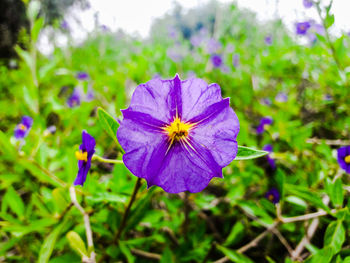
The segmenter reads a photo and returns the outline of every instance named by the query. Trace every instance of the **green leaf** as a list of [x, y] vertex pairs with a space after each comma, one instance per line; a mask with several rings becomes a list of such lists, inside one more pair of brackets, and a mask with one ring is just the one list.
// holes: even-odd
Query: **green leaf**
[[228, 249], [220, 245], [215, 246], [226, 256], [231, 260], [234, 262], [243, 263], [251, 263], [254, 262], [247, 257], [242, 254], [239, 253], [233, 250]]
[[44, 19], [41, 17], [36, 20], [35, 21], [33, 25], [33, 27], [31, 33], [31, 37], [33, 42], [36, 43], [37, 40], [39, 35], [40, 31], [42, 28], [44, 24]]
[[73, 249], [82, 257], [88, 257], [88, 253], [84, 242], [81, 238], [76, 232], [72, 231], [71, 231], [67, 233], [66, 236], [71, 247]]
[[319, 250], [305, 261], [305, 263], [329, 263], [331, 260], [333, 256], [333, 252], [331, 248], [327, 247]]
[[327, 28], [331, 27], [334, 23], [335, 18], [334, 15], [335, 14], [327, 14], [327, 17], [325, 19], [325, 27]]
[[132, 263], [135, 262], [135, 258], [132, 254], [128, 246], [124, 243], [120, 241], [119, 243], [119, 247], [121, 251], [127, 259], [127, 263], [128, 262]]
[[17, 193], [12, 186], [10, 186], [7, 191], [4, 197], [4, 198], [11, 209], [18, 217], [23, 217], [24, 215], [24, 211], [25, 207], [23, 202], [19, 195]]
[[235, 161], [253, 159], [258, 158], [264, 156], [268, 154], [268, 152], [247, 147], [243, 146], [238, 146], [238, 149], [236, 158], [234, 159]]
[[38, 262], [41, 263], [45, 263], [49, 261], [51, 255], [57, 240], [57, 239], [65, 225], [66, 225], [66, 221], [64, 221], [54, 229], [47, 237], [42, 245], [39, 253], [39, 257]]
[[102, 108], [98, 108], [97, 112], [99, 119], [100, 123], [102, 127], [112, 138], [119, 147], [120, 147], [120, 145], [117, 139], [116, 135], [119, 124], [115, 119], [104, 110]]
[[224, 244], [226, 246], [230, 246], [235, 244], [241, 240], [241, 239], [244, 235], [244, 226], [239, 220], [232, 228], [232, 229]]
[[324, 247], [328, 246], [332, 248], [334, 253], [334, 254], [340, 251], [341, 247], [345, 240], [345, 230], [341, 219], [330, 223], [327, 228], [326, 231], [324, 239]]

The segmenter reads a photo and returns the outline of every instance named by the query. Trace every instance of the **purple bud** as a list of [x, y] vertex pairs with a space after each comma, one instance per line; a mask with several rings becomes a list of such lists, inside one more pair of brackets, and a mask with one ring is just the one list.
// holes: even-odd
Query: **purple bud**
[[84, 81], [89, 79], [89, 74], [85, 72], [81, 71], [80, 73], [79, 71], [76, 75], [76, 78], [79, 80]]
[[276, 188], [272, 188], [265, 194], [265, 198], [272, 202], [273, 204], [277, 204], [280, 200], [280, 196], [279, 192]]
[[266, 36], [264, 40], [265, 44], [269, 46], [273, 44], [272, 43], [273, 40], [271, 35], [267, 35], [269, 36]]
[[311, 8], [313, 5], [313, 1], [311, 0], [303, 0], [303, 4], [305, 8]]
[[211, 56], [211, 61], [214, 67], [217, 68], [221, 67], [223, 62], [223, 60], [221, 56], [222, 55], [216, 54], [215, 54]]

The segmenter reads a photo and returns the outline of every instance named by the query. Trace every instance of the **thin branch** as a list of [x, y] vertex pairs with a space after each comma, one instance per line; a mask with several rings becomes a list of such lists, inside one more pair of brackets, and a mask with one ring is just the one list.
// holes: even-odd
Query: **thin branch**
[[333, 140], [318, 138], [310, 138], [306, 140], [306, 143], [313, 144], [321, 144], [325, 143], [326, 145], [339, 146], [345, 146], [350, 145], [350, 140], [344, 140], [336, 139], [338, 140]]
[[95, 260], [95, 254], [94, 250], [93, 237], [89, 219], [89, 215], [87, 214], [83, 208], [78, 202], [76, 196], [75, 188], [76, 187], [72, 186], [69, 188], [71, 200], [73, 204], [80, 212], [83, 215], [85, 228], [86, 232], [86, 236], [88, 245], [88, 251], [91, 251], [90, 255], [89, 262], [93, 263], [97, 262]]
[[271, 231], [277, 236], [280, 241], [284, 246], [287, 250], [290, 255], [292, 255], [293, 251], [292, 247], [290, 246], [288, 242], [283, 236], [277, 228], [273, 228]]
[[[270, 232], [272, 232], [272, 228], [273, 230], [278, 224], [278, 222], [275, 222], [268, 228], [263, 232], [251, 241], [237, 250], [237, 252], [242, 254], [251, 248], [257, 246], [260, 241]], [[226, 256], [216, 261], [213, 262], [215, 263], [224, 263], [230, 261], [230, 259]]]
[[141, 178], [138, 178], [135, 185], [132, 195], [125, 211], [119, 228], [116, 235], [114, 239], [114, 243], [118, 243], [119, 240], [123, 230], [125, 228], [127, 220], [127, 218], [131, 209], [132, 205], [134, 202], [136, 198], [137, 193], [140, 188], [142, 184]]
[[[312, 221], [308, 229], [306, 234], [303, 238], [299, 243], [292, 253], [292, 260], [295, 260], [300, 257], [300, 255], [303, 251], [306, 245], [310, 243], [310, 241], [315, 233], [317, 229], [319, 222], [319, 217], [315, 217]], [[329, 201], [330, 201], [328, 196], [326, 195], [325, 195], [322, 200], [325, 205], [328, 205]], [[324, 210], [322, 210], [320, 208], [319, 212]]]
[[155, 260], [159, 260], [161, 259], [161, 255], [154, 253], [148, 252], [141, 250], [133, 248], [131, 248], [131, 251], [134, 255], [149, 259]]
[[123, 164], [123, 161], [121, 160], [108, 159], [101, 157], [97, 155], [93, 155], [92, 160], [95, 160], [106, 163], [121, 164]]
[[[323, 210], [319, 210], [318, 212], [307, 214], [299, 216], [285, 218], [283, 217], [280, 218], [281, 222], [285, 223], [289, 223], [299, 221], [303, 221], [315, 218], [322, 216], [324, 216], [328, 214], [327, 212]], [[334, 213], [337, 211], [334, 209], [330, 211], [332, 212], [330, 213]]]

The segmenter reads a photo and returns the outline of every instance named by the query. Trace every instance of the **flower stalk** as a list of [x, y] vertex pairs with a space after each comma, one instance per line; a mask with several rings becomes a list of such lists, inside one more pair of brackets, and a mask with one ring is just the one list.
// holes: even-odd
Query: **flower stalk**
[[119, 228], [114, 239], [114, 243], [118, 243], [122, 233], [126, 225], [128, 216], [130, 212], [131, 208], [133, 204], [136, 199], [136, 196], [142, 184], [141, 178], [138, 178], [135, 185], [132, 195], [125, 211]]
[[119, 164], [123, 164], [123, 161], [122, 160], [118, 160], [108, 159], [101, 157], [97, 155], [93, 155], [92, 160], [96, 160], [97, 161], [106, 163]]
[[69, 189], [71, 200], [73, 204], [80, 212], [83, 215], [85, 228], [87, 241], [88, 247], [88, 251], [90, 251], [90, 257], [87, 261], [90, 263], [94, 263], [96, 262], [95, 257], [94, 246], [93, 241], [93, 237], [89, 219], [89, 215], [87, 214], [83, 208], [78, 202], [76, 196], [75, 186], [71, 186]]

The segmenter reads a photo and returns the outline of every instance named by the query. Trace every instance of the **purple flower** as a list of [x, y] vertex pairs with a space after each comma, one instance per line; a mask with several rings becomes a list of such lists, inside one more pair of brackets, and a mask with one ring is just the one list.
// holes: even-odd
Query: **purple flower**
[[286, 102], [288, 101], [288, 97], [286, 93], [282, 92], [281, 92], [277, 94], [275, 98], [276, 101], [279, 102]]
[[69, 30], [69, 25], [67, 21], [65, 20], [63, 20], [60, 25], [60, 27], [64, 30]]
[[216, 68], [220, 68], [218, 67], [222, 66], [223, 60], [221, 56], [222, 55], [216, 54], [215, 54], [211, 56], [211, 61], [213, 65]]
[[213, 54], [218, 51], [221, 47], [221, 43], [216, 40], [217, 39], [212, 38], [208, 40], [207, 47], [207, 51], [209, 54]]
[[266, 36], [264, 40], [265, 44], [269, 46], [273, 44], [272, 43], [273, 40], [271, 35], [267, 35], [269, 36]]
[[176, 46], [174, 47], [168, 48], [167, 51], [167, 56], [172, 60], [175, 62], [180, 62], [183, 58], [183, 56], [180, 51], [178, 46]]
[[232, 60], [233, 66], [237, 68], [238, 67], [240, 63], [240, 59], [239, 54], [234, 54]]
[[178, 32], [175, 27], [171, 26], [168, 28], [168, 36], [173, 39], [177, 39], [179, 34], [178, 33]]
[[75, 154], [78, 160], [78, 168], [79, 168], [77, 176], [74, 182], [74, 185], [79, 185], [83, 186], [83, 185], [86, 180], [87, 174], [91, 166], [91, 161], [92, 157], [95, 152], [95, 139], [84, 130], [82, 133], [82, 143], [79, 148], [79, 150]]
[[270, 106], [272, 103], [270, 98], [264, 98], [260, 100], [260, 103], [263, 105]]
[[328, 94], [326, 94], [323, 96], [323, 100], [328, 101], [332, 101], [333, 99], [332, 95]]
[[31, 128], [33, 123], [33, 119], [31, 117], [27, 116], [23, 116], [20, 123], [17, 125], [14, 131], [14, 137], [18, 140], [20, 140], [26, 137], [28, 134]]
[[132, 97], [129, 108], [122, 111], [124, 117], [117, 132], [117, 138], [125, 152], [123, 156], [123, 161], [127, 168], [137, 177], [146, 179], [148, 187], [156, 185], [162, 188], [169, 193], [176, 193], [187, 191], [194, 193], [202, 191], [214, 176], [222, 178], [222, 168], [228, 165], [235, 157], [237, 153], [237, 143], [236, 138], [239, 131], [239, 120], [229, 104], [229, 98], [222, 99], [220, 86], [216, 84], [208, 85], [205, 81], [195, 78], [181, 81], [177, 74], [174, 79], [166, 80], [154, 79], [137, 87]]
[[274, 204], [277, 204], [280, 200], [280, 196], [279, 191], [275, 188], [271, 188], [265, 195], [266, 198]]
[[79, 72], [76, 74], [76, 78], [79, 80], [84, 81], [89, 79], [89, 74], [85, 72], [81, 72], [83, 71]]
[[89, 87], [87, 92], [86, 95], [85, 101], [89, 101], [88, 102], [93, 100], [95, 98], [94, 91], [91, 87]]
[[313, 1], [311, 0], [303, 0], [303, 4], [305, 8], [311, 8], [313, 5]]
[[350, 174], [350, 146], [346, 146], [339, 148], [337, 151], [338, 163], [340, 167], [348, 173]]
[[73, 92], [69, 98], [67, 99], [67, 103], [68, 107], [72, 108], [76, 106], [79, 106], [81, 103], [81, 99], [82, 95], [80, 90], [77, 88], [76, 87], [73, 91]]
[[[269, 153], [266, 157], [269, 164], [272, 169], [274, 170], [276, 169], [276, 165], [275, 161], [271, 156]], [[270, 144], [268, 144], [264, 146], [263, 149], [263, 150], [268, 152], [271, 153], [273, 152], [273, 146]]]
[[257, 134], [262, 134], [264, 132], [266, 124], [267, 125], [271, 125], [273, 123], [273, 119], [269, 117], [264, 117], [260, 119], [260, 122], [257, 128], [256, 129]]
[[300, 22], [296, 24], [296, 33], [299, 35], [304, 35], [306, 34], [308, 30], [311, 26], [310, 22], [306, 21], [304, 22]]
[[200, 46], [203, 40], [203, 37], [199, 35], [195, 35], [190, 38], [190, 43], [191, 41], [192, 46], [196, 47]]

